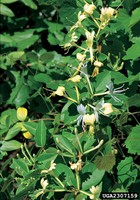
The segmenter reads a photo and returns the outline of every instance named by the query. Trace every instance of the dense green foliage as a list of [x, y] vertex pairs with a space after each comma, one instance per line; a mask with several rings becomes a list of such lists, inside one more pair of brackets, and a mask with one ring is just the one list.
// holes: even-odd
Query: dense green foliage
[[111, 192], [139, 193], [140, 177], [140, 166], [138, 162], [140, 151], [140, 124], [139, 120], [140, 112], [140, 74], [139, 70], [140, 60], [140, 0], [23, 0], [1, 0], [0, 7], [0, 26], [1, 30], [0, 39], [1, 44], [0, 65], [0, 153], [1, 168], [0, 185], [1, 190], [0, 198], [12, 200], [27, 199], [55, 199], [74, 200], [102, 199], [101, 193]]

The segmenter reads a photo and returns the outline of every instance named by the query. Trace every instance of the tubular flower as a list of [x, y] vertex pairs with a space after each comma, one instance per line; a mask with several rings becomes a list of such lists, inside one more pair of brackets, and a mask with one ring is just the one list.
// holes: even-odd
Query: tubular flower
[[79, 82], [80, 82], [81, 76], [80, 75], [76, 75], [76, 76], [70, 78], [67, 80], [74, 82], [74, 83]]
[[83, 15], [81, 11], [79, 11], [78, 16], [78, 22], [82, 23], [81, 22], [86, 18], [86, 15], [84, 13]]
[[97, 195], [98, 197], [100, 193], [100, 189], [99, 186], [95, 186], [97, 187], [93, 186], [90, 188], [90, 192], [93, 193], [89, 196], [91, 200], [92, 199], [96, 199], [97, 197]]
[[104, 108], [103, 113], [105, 115], [107, 115], [113, 112], [112, 104], [110, 103], [104, 103], [103, 106], [103, 110]]
[[86, 114], [83, 116], [83, 121], [85, 125], [88, 125], [93, 126], [94, 123], [96, 119], [95, 114], [90, 114], [92, 115]]
[[93, 46], [92, 48], [93, 44], [93, 40], [95, 35], [95, 31], [92, 31], [91, 33], [88, 31], [85, 32], [87, 38], [86, 43], [89, 49], [90, 55], [91, 64], [93, 61]]
[[116, 10], [110, 7], [106, 8], [107, 7], [101, 9], [100, 21], [102, 22], [103, 28], [105, 27], [113, 16], [116, 11], [114, 11]]
[[55, 164], [53, 159], [50, 164], [50, 166], [48, 170], [42, 170], [41, 173], [47, 173], [51, 171], [56, 168], [56, 162]]
[[59, 96], [63, 96], [65, 92], [65, 88], [63, 86], [59, 86], [56, 91], [52, 93], [52, 96], [58, 95]]
[[86, 4], [84, 6], [84, 12], [87, 14], [92, 15], [93, 11], [97, 8], [96, 7], [92, 2], [92, 4], [88, 4], [86, 1]]
[[82, 167], [82, 160], [80, 158], [80, 161], [79, 159], [77, 163], [75, 163], [69, 162], [70, 166], [70, 167], [72, 170], [76, 170], [80, 171]]
[[28, 131], [26, 132], [24, 132], [23, 135], [26, 139], [31, 139], [33, 137], [31, 133]]
[[97, 60], [94, 62], [94, 66], [97, 67], [102, 67], [103, 65], [103, 63]]
[[76, 57], [78, 61], [83, 62], [85, 60], [86, 56], [85, 54], [77, 53]]
[[87, 38], [86, 43], [88, 47], [88, 48], [92, 47], [93, 43], [93, 39], [95, 35], [95, 31], [92, 31], [91, 33], [88, 31], [85, 32]]
[[23, 107], [19, 107], [17, 110], [17, 116], [18, 120], [23, 121], [26, 119], [28, 112], [28, 110], [27, 109]]
[[80, 115], [78, 116], [77, 121], [77, 125], [79, 126], [82, 121], [82, 127], [84, 127], [83, 116], [84, 116], [86, 112], [86, 108], [81, 104], [77, 106], [77, 110]]
[[40, 182], [40, 183], [42, 187], [44, 191], [48, 185], [49, 185], [48, 180], [44, 180], [44, 178], [42, 178]]

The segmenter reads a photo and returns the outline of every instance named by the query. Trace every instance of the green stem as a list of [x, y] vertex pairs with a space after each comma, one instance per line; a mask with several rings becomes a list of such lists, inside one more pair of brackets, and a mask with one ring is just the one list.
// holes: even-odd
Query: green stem
[[76, 175], [77, 187], [78, 191], [80, 188], [80, 187], [79, 174], [77, 170], [76, 171]]
[[93, 92], [90, 82], [88, 75], [85, 75], [86, 78], [88, 83], [91, 94], [93, 95]]
[[73, 102], [78, 104], [78, 102], [67, 95], [65, 93], [64, 97]]
[[25, 142], [24, 145], [26, 151], [33, 163], [35, 162], [28, 149], [27, 150], [27, 146]]
[[100, 26], [96, 19], [91, 15], [90, 16], [97, 26], [99, 29]]
[[90, 149], [84, 152], [83, 155], [95, 150], [99, 148], [101, 148], [99, 147], [103, 144], [103, 140], [101, 140], [97, 146], [92, 148], [93, 149]]
[[78, 88], [76, 84], [75, 83], [75, 87], [77, 98], [78, 105], [80, 102], [80, 97]]

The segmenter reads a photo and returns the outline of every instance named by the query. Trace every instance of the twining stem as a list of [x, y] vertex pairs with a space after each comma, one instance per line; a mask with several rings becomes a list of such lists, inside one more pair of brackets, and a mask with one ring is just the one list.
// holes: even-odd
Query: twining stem
[[86, 79], [88, 83], [91, 94], [93, 95], [93, 91], [91, 85], [88, 75], [85, 75]]
[[75, 83], [75, 87], [77, 98], [78, 105], [80, 102], [80, 97], [78, 88], [76, 84]]

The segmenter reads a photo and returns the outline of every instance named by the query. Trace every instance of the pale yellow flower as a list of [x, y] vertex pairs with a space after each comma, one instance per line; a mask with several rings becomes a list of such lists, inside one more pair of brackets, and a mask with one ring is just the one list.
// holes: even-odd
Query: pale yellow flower
[[23, 121], [26, 119], [28, 112], [28, 110], [27, 109], [23, 107], [19, 107], [17, 110], [17, 116], [18, 120]]
[[107, 115], [113, 112], [112, 104], [110, 103], [104, 103], [103, 106], [104, 109], [103, 112], [104, 115]]
[[103, 63], [97, 60], [94, 62], [94, 66], [98, 67], [102, 67], [103, 65]]
[[40, 183], [42, 187], [44, 191], [48, 185], [49, 185], [48, 180], [44, 180], [44, 178], [42, 178], [40, 182]]
[[53, 92], [51, 96], [59, 95], [57, 96], [63, 96], [65, 92], [65, 88], [63, 86], [59, 86], [56, 91]]
[[79, 10], [78, 17], [78, 22], [80, 22], [81, 23], [87, 16], [80, 11]]
[[90, 194], [89, 197], [90, 199], [94, 199], [95, 197], [95, 195], [94, 194]]
[[23, 135], [26, 139], [31, 139], [33, 137], [31, 133], [28, 131], [26, 132], [24, 132]]
[[96, 194], [100, 193], [100, 189], [99, 186], [95, 186], [97, 187], [93, 186], [90, 188], [90, 192], [95, 195]]
[[67, 80], [74, 82], [74, 83], [79, 82], [80, 82], [81, 76], [80, 75], [76, 75], [76, 76], [70, 78]]
[[77, 53], [76, 56], [77, 60], [81, 62], [83, 62], [85, 60], [86, 56], [85, 54]]
[[93, 77], [97, 76], [99, 73], [99, 67], [95, 67], [93, 71], [92, 76]]
[[94, 114], [88, 115], [90, 114], [85, 114], [83, 117], [83, 123], [84, 121], [85, 125], [89, 125], [93, 126], [94, 123], [96, 119], [96, 116]]
[[95, 9], [97, 7], [92, 3], [93, 4], [88, 4], [86, 1], [86, 4], [84, 6], [84, 12], [87, 14], [91, 15]]
[[110, 7], [107, 8], [107, 7], [101, 9], [100, 21], [103, 22], [107, 21], [108, 22], [113, 16], [115, 12], [115, 9], [114, 9]]
[[86, 35], [86, 39], [87, 37], [86, 43], [88, 47], [88, 48], [92, 47], [93, 43], [93, 39], [95, 35], [95, 31], [89, 32], [90, 31], [86, 31], [85, 33]]
[[72, 170], [76, 170], [80, 171], [82, 167], [82, 161], [83, 160], [79, 159], [78, 162], [74, 163], [70, 162], [69, 161], [70, 167]]

